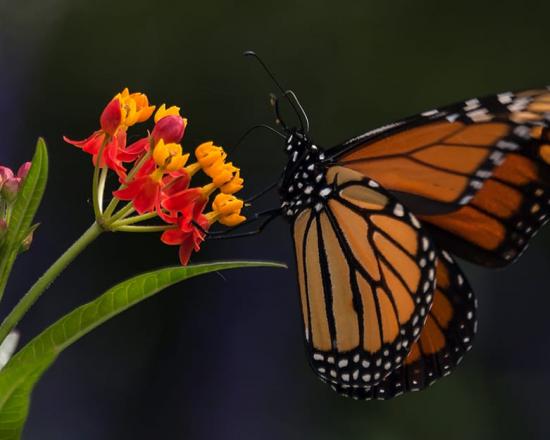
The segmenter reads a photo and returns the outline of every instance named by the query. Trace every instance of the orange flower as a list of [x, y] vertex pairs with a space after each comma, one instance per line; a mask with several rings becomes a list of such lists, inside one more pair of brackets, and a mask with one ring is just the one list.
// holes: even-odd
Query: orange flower
[[244, 205], [243, 201], [231, 195], [221, 193], [217, 195], [212, 204], [213, 211], [207, 214], [206, 215], [210, 223], [217, 221], [221, 224], [232, 227], [238, 225], [247, 219], [244, 216], [240, 215], [242, 209]]
[[172, 179], [163, 179], [168, 172], [172, 176], [189, 180], [188, 176], [183, 168], [189, 156], [188, 154], [182, 154], [181, 145], [172, 143], [166, 145], [163, 140], [159, 140], [153, 151], [152, 158], [145, 163], [132, 181], [128, 183], [127, 187], [113, 193], [116, 197], [122, 200], [131, 200], [137, 212], [141, 214], [155, 210], [161, 214], [161, 191]]
[[66, 142], [79, 148], [93, 156], [93, 164], [97, 164], [101, 152], [100, 167], [106, 166], [115, 171], [120, 178], [125, 179], [126, 171], [123, 165], [124, 162], [132, 162], [138, 157], [133, 151], [126, 148], [126, 134], [127, 128], [137, 123], [148, 120], [156, 107], [149, 105], [147, 96], [141, 93], [130, 93], [126, 87], [122, 92], [118, 94], [107, 104], [100, 117], [100, 125], [101, 129], [96, 131], [85, 140], [73, 140], [66, 137], [62, 137]]

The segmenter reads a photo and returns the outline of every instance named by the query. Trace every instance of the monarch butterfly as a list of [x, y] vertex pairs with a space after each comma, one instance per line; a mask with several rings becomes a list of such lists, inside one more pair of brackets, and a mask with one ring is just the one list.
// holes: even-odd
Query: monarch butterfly
[[318, 376], [340, 394], [357, 399], [388, 399], [406, 392], [421, 390], [452, 371], [471, 347], [476, 331], [476, 299], [463, 273], [453, 259], [452, 254], [487, 267], [505, 266], [519, 257], [532, 237], [548, 219], [550, 208], [550, 88], [504, 93], [470, 100], [428, 111], [368, 132], [327, 150], [318, 147], [309, 136], [309, 121], [294, 93], [283, 89], [260, 58], [252, 52], [246, 52], [258, 59], [300, 117], [300, 127], [288, 127], [279, 115], [278, 100], [274, 101], [277, 117], [282, 126], [288, 162], [278, 183], [282, 206], [270, 214], [260, 229], [280, 214], [290, 221], [295, 248], [302, 316], [309, 363]]

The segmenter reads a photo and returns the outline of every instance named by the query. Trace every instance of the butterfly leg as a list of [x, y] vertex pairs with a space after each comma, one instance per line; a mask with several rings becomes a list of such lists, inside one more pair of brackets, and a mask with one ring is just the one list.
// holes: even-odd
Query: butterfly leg
[[[281, 214], [281, 208], [276, 208], [255, 214], [246, 221], [231, 229], [223, 231], [207, 231], [195, 222], [194, 225], [205, 234], [207, 239], [217, 239], [240, 238], [255, 235], [259, 233], [273, 220]], [[263, 217], [266, 217], [260, 225], [259, 227], [254, 230], [236, 234], [229, 234], [234, 231], [234, 230], [243, 226], [248, 225], [258, 220]]]
[[280, 181], [280, 179], [279, 179], [275, 182], [274, 182], [268, 186], [252, 196], [244, 200], [244, 204], [248, 204], [260, 198], [276, 187]]

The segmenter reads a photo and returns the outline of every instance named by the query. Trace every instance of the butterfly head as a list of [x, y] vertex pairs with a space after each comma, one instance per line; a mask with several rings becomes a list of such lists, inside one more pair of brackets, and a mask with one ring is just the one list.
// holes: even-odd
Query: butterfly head
[[308, 136], [298, 129], [289, 132], [286, 139], [285, 148], [288, 155], [288, 161], [279, 189], [282, 201], [281, 206], [285, 217], [293, 218], [304, 209], [310, 207], [320, 210], [324, 206], [325, 198], [330, 192], [326, 182], [324, 161], [325, 157], [323, 150], [312, 143]]
[[[286, 131], [285, 147], [285, 151], [290, 158], [290, 162], [297, 162], [299, 156], [303, 154], [305, 151], [314, 147], [308, 137], [303, 131], [296, 129], [291, 129]], [[297, 157], [294, 159], [292, 158]]]

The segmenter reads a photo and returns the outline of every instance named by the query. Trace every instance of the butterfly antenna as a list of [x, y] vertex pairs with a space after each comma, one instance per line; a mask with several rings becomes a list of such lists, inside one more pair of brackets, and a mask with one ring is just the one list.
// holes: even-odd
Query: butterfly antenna
[[245, 56], [251, 56], [255, 58], [260, 64], [281, 92], [285, 97], [295, 112], [300, 122], [302, 132], [305, 132], [305, 127], [303, 119], [301, 114], [297, 106], [289, 96], [287, 91], [284, 90], [284, 89], [271, 71], [260, 57], [253, 51], [246, 51], [242, 54]]
[[306, 127], [306, 133], [309, 133], [310, 125], [309, 119], [304, 109], [296, 95], [292, 90], [288, 90], [284, 93], [292, 96], [292, 97], [299, 108], [304, 118]]
[[252, 127], [245, 131], [243, 135], [242, 134], [235, 144], [231, 149], [229, 153], [234, 154], [236, 150], [250, 134], [259, 129], [263, 129], [268, 130], [281, 137], [284, 138], [283, 139], [287, 137], [282, 133], [274, 128], [268, 125], [264, 124], [260, 124]]
[[276, 123], [279, 125], [288, 133], [289, 129], [284, 122], [280, 113], [279, 102], [279, 97], [272, 93], [270, 93], [270, 102], [274, 109], [276, 117]]

